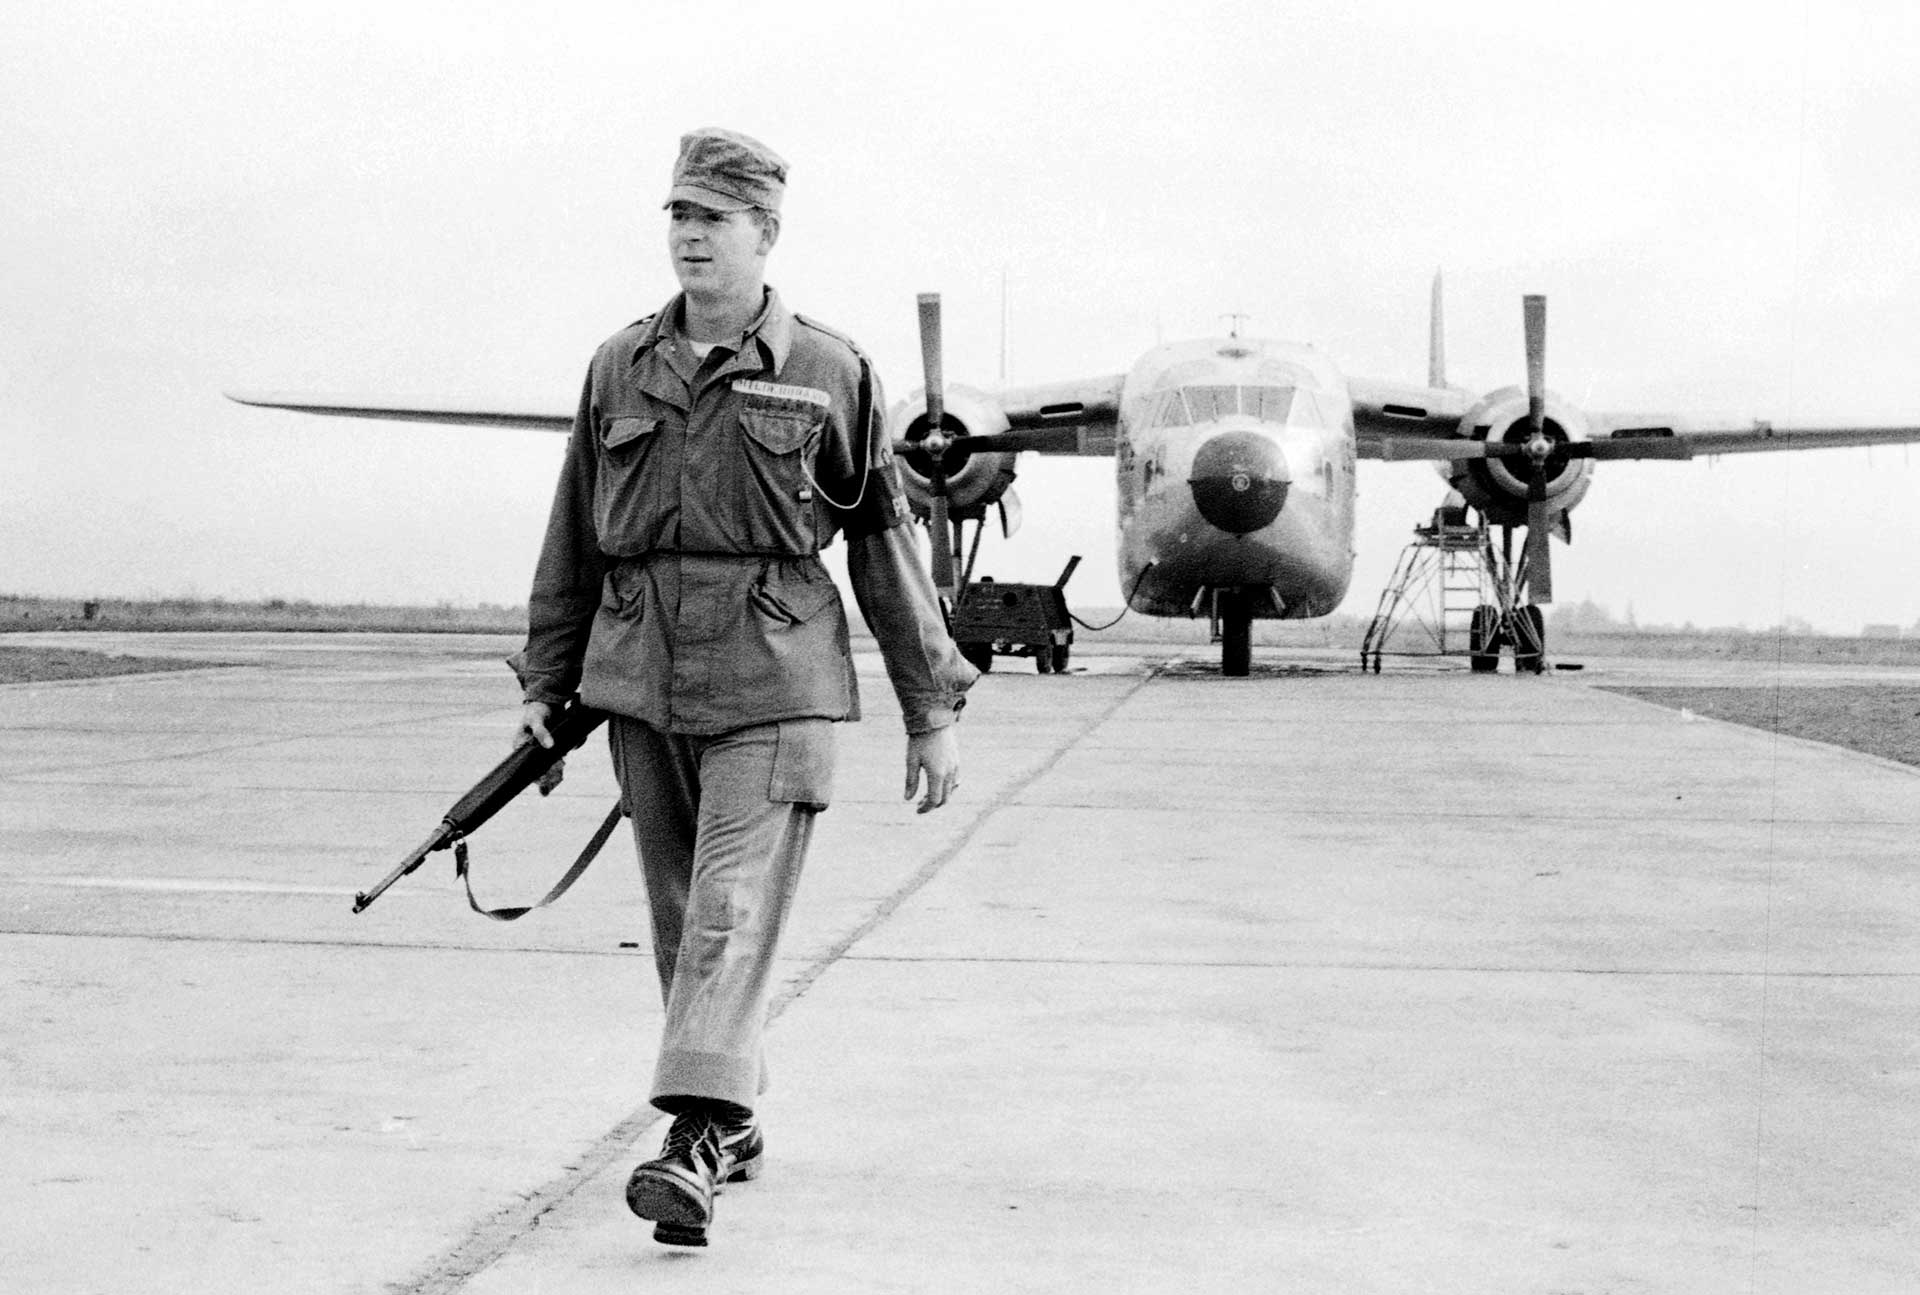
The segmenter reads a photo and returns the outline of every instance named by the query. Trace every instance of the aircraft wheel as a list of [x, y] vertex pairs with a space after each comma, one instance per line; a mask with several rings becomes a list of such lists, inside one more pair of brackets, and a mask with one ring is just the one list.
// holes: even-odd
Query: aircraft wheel
[[1070, 645], [1062, 643], [1053, 645], [1051, 649], [1052, 668], [1055, 673], [1066, 673], [1070, 654]]
[[957, 645], [963, 658], [984, 674], [992, 670], [994, 652], [990, 642], [962, 642]]
[[1543, 613], [1537, 605], [1527, 604], [1517, 610], [1514, 619], [1514, 655], [1516, 670], [1538, 674], [1543, 672], [1545, 664], [1545, 634]]
[[1469, 656], [1471, 670], [1476, 673], [1494, 672], [1498, 668], [1499, 656], [1498, 609], [1492, 605], [1482, 604], [1474, 609], [1469, 629]]

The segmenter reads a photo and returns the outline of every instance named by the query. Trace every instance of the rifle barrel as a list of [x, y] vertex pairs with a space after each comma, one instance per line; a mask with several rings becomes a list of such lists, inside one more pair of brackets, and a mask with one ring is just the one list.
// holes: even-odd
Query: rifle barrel
[[449, 845], [453, 839], [454, 831], [450, 823], [443, 819], [440, 826], [398, 866], [371, 889], [356, 894], [352, 911], [357, 914], [363, 911], [399, 880], [418, 868], [428, 855]]

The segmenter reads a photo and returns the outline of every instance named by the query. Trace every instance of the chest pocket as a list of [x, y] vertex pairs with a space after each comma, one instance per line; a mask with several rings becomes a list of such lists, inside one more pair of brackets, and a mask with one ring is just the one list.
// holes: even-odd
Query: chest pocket
[[742, 497], [741, 540], [750, 551], [794, 555], [816, 552], [816, 512], [813, 464], [827, 420], [827, 409], [803, 402], [768, 403], [755, 400], [742, 407], [738, 418], [743, 435], [738, 440], [745, 470], [756, 487]]
[[669, 519], [666, 468], [663, 461], [664, 420], [647, 416], [615, 416], [603, 420], [594, 492], [596, 525], [602, 550], [614, 556], [634, 556], [660, 546], [662, 529]]
[[617, 417], [609, 420], [602, 442], [604, 448], [611, 451], [630, 444], [643, 437], [657, 434], [661, 420], [651, 418], [633, 417]]
[[815, 439], [824, 420], [824, 411], [813, 407], [787, 408], [759, 408], [749, 407], [742, 412], [741, 421], [750, 438], [762, 449], [773, 455], [786, 455], [805, 448], [810, 439]]

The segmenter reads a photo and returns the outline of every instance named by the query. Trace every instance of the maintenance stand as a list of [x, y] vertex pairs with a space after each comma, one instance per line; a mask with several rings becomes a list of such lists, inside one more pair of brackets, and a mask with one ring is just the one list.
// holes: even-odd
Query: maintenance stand
[[1459, 494], [1451, 492], [1426, 525], [1417, 526], [1382, 594], [1361, 649], [1361, 669], [1379, 673], [1389, 638], [1398, 630], [1403, 637], [1411, 635], [1416, 646], [1394, 648], [1394, 656], [1467, 656], [1474, 673], [1497, 671], [1502, 647], [1512, 647], [1516, 671], [1538, 673], [1544, 669], [1544, 622], [1538, 606], [1519, 603], [1507, 558], [1494, 547], [1485, 517], [1469, 518], [1469, 510]]

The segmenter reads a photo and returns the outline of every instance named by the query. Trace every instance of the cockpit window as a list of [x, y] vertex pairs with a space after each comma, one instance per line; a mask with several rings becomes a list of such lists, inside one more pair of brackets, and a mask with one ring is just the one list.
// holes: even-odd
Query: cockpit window
[[1188, 426], [1190, 422], [1179, 388], [1172, 388], [1152, 395], [1149, 399], [1147, 422], [1150, 426], [1165, 427], [1175, 427]]
[[1230, 385], [1191, 385], [1182, 389], [1194, 423], [1210, 422], [1239, 413], [1237, 388]]
[[1294, 403], [1295, 389], [1281, 386], [1249, 386], [1240, 388], [1242, 412], [1268, 422], [1281, 423], [1287, 422]]
[[1313, 416], [1316, 407], [1307, 403], [1295, 404], [1301, 393], [1291, 386], [1263, 385], [1192, 384], [1155, 393], [1150, 397], [1147, 412], [1150, 426], [1177, 427], [1214, 421], [1234, 415], [1247, 415], [1269, 423], [1285, 424], [1292, 415]]

